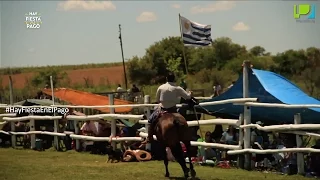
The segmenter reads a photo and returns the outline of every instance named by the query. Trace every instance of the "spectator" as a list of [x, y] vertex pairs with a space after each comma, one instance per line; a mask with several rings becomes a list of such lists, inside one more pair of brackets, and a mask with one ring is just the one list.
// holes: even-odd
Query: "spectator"
[[236, 145], [234, 144], [238, 144], [238, 134], [236, 132], [235, 128], [231, 125], [230, 124], [226, 132], [223, 133], [222, 136], [221, 140], [220, 140], [222, 143]]
[[[311, 172], [315, 174], [316, 176], [320, 176], [320, 157], [319, 153], [310, 153], [310, 168]], [[318, 139], [317, 141], [316, 139], [316, 144], [313, 146], [311, 147], [315, 149], [320, 149], [320, 139]]]
[[134, 83], [132, 89], [131, 87], [131, 92], [134, 93], [140, 92], [140, 91], [136, 86]]
[[[88, 121], [85, 122], [80, 129], [81, 130], [81, 134], [87, 136], [96, 136], [98, 134], [98, 130], [96, 126], [96, 122], [88, 120]], [[90, 147], [95, 143], [92, 141], [82, 141], [82, 146], [85, 151], [89, 150], [88, 149], [88, 147]]]
[[[118, 84], [118, 86], [116, 90], [116, 92], [124, 92], [124, 91], [120, 84]], [[121, 97], [121, 93], [116, 93], [115, 99], [116, 98], [120, 98]]]
[[39, 91], [38, 91], [36, 96], [35, 99], [42, 99], [42, 96], [43, 94], [41, 90]]
[[213, 142], [219, 142], [222, 137], [223, 132], [223, 128], [222, 125], [215, 125], [215, 129], [214, 130], [211, 134], [211, 139], [212, 137]]
[[116, 90], [118, 92], [123, 92], [123, 89], [119, 83], [118, 86]]
[[[268, 140], [264, 135], [263, 132], [257, 129], [254, 129], [251, 133], [251, 138], [252, 148], [255, 149], [267, 149], [269, 145]], [[273, 164], [271, 165], [275, 165], [275, 159], [273, 155], [271, 154], [255, 154], [255, 161], [259, 163], [260, 162], [264, 160], [266, 158]], [[263, 125], [264, 124], [260, 121], [259, 121], [255, 123], [259, 125]], [[264, 165], [266, 165], [265, 163]]]
[[[217, 153], [216, 153], [215, 149], [214, 149], [210, 147], [204, 147], [204, 161], [208, 159], [213, 159], [211, 158], [217, 157]], [[206, 131], [205, 138], [205, 142], [208, 143], [213, 143], [213, 141], [211, 137], [211, 133], [208, 131], [207, 133]]]
[[230, 86], [229, 85], [227, 89], [230, 89], [232, 86], [233, 88], [233, 86], [235, 83], [235, 81], [232, 81], [232, 84]]
[[88, 120], [89, 121], [87, 121], [82, 125], [81, 130], [80, 128], [82, 134], [88, 136], [94, 136], [98, 135], [98, 130], [96, 124], [96, 122]]
[[[255, 130], [252, 130], [251, 135], [251, 142], [253, 147], [255, 142], [262, 146], [263, 148], [263, 138], [261, 133], [262, 132], [257, 129], [253, 129]], [[263, 122], [259, 121], [257, 122], [256, 123], [256, 124], [261, 125], [263, 124], [261, 123]]]
[[[220, 141], [222, 143], [233, 145], [237, 145], [238, 143], [238, 135], [234, 126], [230, 125], [229, 126], [227, 130], [227, 131], [222, 134], [222, 137]], [[224, 151], [222, 155], [226, 159], [231, 160], [235, 160], [236, 156], [234, 155], [227, 155], [226, 151]]]
[[213, 97], [215, 97], [219, 96], [222, 90], [221, 85], [217, 83], [217, 84], [213, 86]]

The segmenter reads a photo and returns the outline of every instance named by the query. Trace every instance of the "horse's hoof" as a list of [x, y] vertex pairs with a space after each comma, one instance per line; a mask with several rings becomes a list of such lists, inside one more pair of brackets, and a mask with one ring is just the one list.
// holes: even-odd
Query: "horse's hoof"
[[165, 177], [170, 177], [170, 175], [171, 174], [167, 173], [166, 172]]
[[191, 176], [192, 178], [196, 177], [196, 171], [195, 170], [191, 170]]
[[190, 170], [188, 167], [184, 172], [184, 176], [187, 180], [189, 178], [189, 174]]
[[189, 173], [187, 171], [185, 174], [184, 172], [184, 176], [187, 180], [189, 177]]

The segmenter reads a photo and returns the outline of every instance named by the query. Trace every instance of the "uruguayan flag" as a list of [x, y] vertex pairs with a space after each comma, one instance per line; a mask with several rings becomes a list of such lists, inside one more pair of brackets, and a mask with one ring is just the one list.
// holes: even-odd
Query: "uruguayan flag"
[[187, 19], [181, 16], [180, 15], [181, 30], [183, 42], [185, 46], [206, 46], [210, 45], [212, 41], [211, 36], [211, 25], [205, 25], [194, 22]]

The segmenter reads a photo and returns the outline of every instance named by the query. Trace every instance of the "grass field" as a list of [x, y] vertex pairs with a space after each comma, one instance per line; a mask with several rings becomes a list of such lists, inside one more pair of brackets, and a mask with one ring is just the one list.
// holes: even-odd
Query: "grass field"
[[[106, 163], [107, 157], [76, 152], [72, 151], [66, 152], [60, 152], [50, 151], [40, 152], [29, 150], [16, 150], [9, 148], [5, 149], [0, 149], [0, 178], [4, 180], [89, 180], [100, 179], [113, 180], [130, 180], [134, 179], [139, 180], [159, 180], [164, 179], [164, 167], [162, 162], [155, 161], [135, 163]], [[271, 173], [251, 172], [235, 169], [225, 169], [197, 166], [194, 168], [196, 168], [198, 178], [202, 180], [262, 180], [299, 180], [310, 179], [299, 176], [288, 176], [272, 174]], [[172, 178], [169, 179], [181, 179], [182, 172], [177, 163], [170, 163], [169, 166]]]

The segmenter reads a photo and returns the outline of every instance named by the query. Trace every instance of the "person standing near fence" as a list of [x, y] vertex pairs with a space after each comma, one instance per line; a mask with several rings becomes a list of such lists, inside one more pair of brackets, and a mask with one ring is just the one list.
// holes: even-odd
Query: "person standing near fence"
[[215, 97], [219, 96], [222, 90], [221, 85], [217, 83], [215, 83], [217, 84], [213, 86], [213, 97]]

